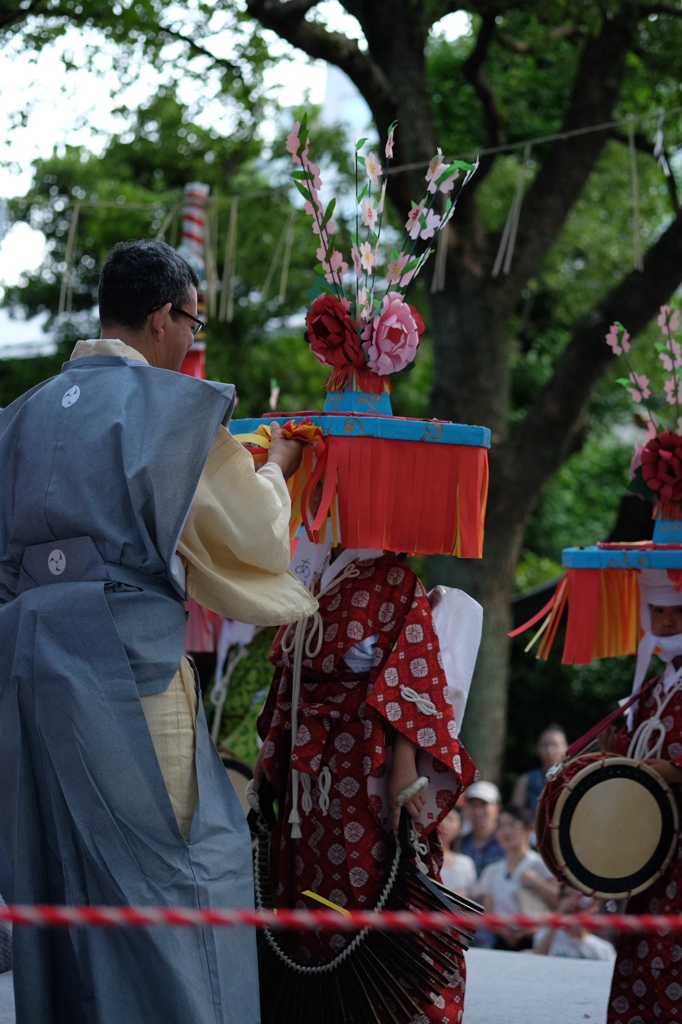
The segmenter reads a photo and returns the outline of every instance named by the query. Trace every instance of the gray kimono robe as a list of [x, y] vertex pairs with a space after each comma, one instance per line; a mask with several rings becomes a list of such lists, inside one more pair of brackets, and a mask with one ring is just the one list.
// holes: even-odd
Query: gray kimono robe
[[[0, 413], [0, 769], [0, 839], [14, 869], [16, 903], [167, 905], [200, 908], [252, 905], [251, 844], [243, 813], [198, 711], [196, 749], [199, 800], [187, 843], [179, 831], [138, 696], [165, 691], [180, 663], [185, 628], [184, 589], [176, 545], [216, 428], [229, 417], [235, 396], [230, 385], [216, 385], [121, 358], [103, 356], [71, 361], [59, 376], [35, 388]], [[259, 1021], [255, 935], [248, 929], [155, 927], [147, 929], [13, 929], [17, 1024], [253, 1024]]]

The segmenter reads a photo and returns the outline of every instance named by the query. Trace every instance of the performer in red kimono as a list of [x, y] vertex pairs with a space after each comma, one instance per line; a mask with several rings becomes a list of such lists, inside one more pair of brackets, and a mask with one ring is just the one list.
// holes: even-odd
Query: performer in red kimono
[[[270, 656], [277, 668], [270, 693], [258, 723], [263, 743], [255, 773], [257, 786], [262, 774], [275, 787], [279, 812], [271, 837], [271, 867], [275, 905], [311, 909], [319, 906], [309, 893], [342, 908], [374, 910], [384, 890], [396, 849], [395, 829], [402, 804], [416, 823], [421, 840], [420, 853], [430, 876], [436, 879], [443, 859], [436, 826], [454, 805], [461, 790], [473, 781], [475, 769], [464, 748], [458, 743], [452, 708], [448, 700], [440, 651], [425, 590], [413, 570], [390, 553], [342, 550], [311, 586], [319, 601], [319, 612], [305, 621], [298, 646], [294, 640], [294, 628], [279, 631]], [[462, 1017], [464, 966], [453, 961], [453, 971], [443, 991], [433, 993], [414, 1021], [456, 1024]], [[301, 962], [318, 963], [334, 958], [352, 938], [347, 932], [300, 932], [295, 954]], [[300, 661], [300, 686], [296, 684], [296, 661]]]
[[[612, 726], [600, 736], [601, 747], [648, 763], [672, 786], [681, 820], [682, 816], [682, 621], [682, 595], [676, 591], [664, 570], [644, 570], [638, 575], [641, 598], [641, 624], [644, 631], [638, 650], [638, 667], [633, 691], [637, 692], [641, 687], [654, 645], [666, 666], [658, 681], [629, 715], [628, 727], [618, 734]], [[682, 1020], [682, 934], [675, 929], [665, 934], [624, 934], [619, 941], [608, 1010], [608, 1024], [667, 1024]], [[677, 850], [666, 872], [652, 886], [628, 900], [625, 913], [673, 915], [682, 912], [682, 843], [678, 842]]]

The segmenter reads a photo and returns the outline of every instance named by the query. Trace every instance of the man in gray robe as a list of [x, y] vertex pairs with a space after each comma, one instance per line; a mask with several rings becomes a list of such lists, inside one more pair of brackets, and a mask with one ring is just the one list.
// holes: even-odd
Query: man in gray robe
[[[32, 389], [0, 413], [0, 840], [14, 872], [15, 903], [249, 908], [252, 902], [251, 841], [241, 808], [207, 732], [194, 678], [182, 654], [187, 594], [221, 614], [264, 625], [294, 621], [315, 609], [308, 594], [287, 571], [289, 502], [284, 478], [296, 469], [301, 451], [275, 429], [267, 465], [256, 475], [250, 455], [224, 429], [234, 403], [234, 388], [177, 374], [197, 328], [197, 275], [173, 249], [158, 241], [116, 245], [103, 268], [100, 284], [101, 339], [79, 343], [60, 375]], [[14, 972], [17, 1024], [257, 1024], [259, 1018], [255, 937], [248, 929], [155, 927], [147, 929], [14, 929]]]

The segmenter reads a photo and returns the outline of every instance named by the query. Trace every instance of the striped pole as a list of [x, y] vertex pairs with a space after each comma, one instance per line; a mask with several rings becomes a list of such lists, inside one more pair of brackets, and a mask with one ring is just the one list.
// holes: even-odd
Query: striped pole
[[[201, 290], [204, 285], [205, 208], [210, 186], [202, 183], [192, 182], [186, 185], [184, 191], [182, 229], [182, 239], [177, 251], [193, 267], [199, 278]], [[185, 374], [202, 379], [206, 379], [205, 364], [205, 338], [202, 330], [197, 336], [182, 364], [180, 370]], [[200, 289], [198, 296], [198, 316], [203, 319], [206, 307], [203, 293]]]

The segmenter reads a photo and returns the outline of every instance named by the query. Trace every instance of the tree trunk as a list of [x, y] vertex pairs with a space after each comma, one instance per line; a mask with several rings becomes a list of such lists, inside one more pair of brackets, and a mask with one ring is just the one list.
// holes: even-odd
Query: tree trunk
[[525, 517], [509, 507], [508, 490], [500, 482], [498, 472], [499, 461], [493, 453], [491, 460], [491, 486], [485, 525], [484, 553], [482, 559], [459, 559], [447, 556], [435, 556], [429, 559], [428, 576], [429, 587], [439, 584], [461, 588], [484, 607], [482, 639], [462, 727], [463, 742], [484, 778], [499, 784], [506, 741], [507, 691], [511, 620], [510, 594], [514, 592], [514, 573], [523, 537]]

